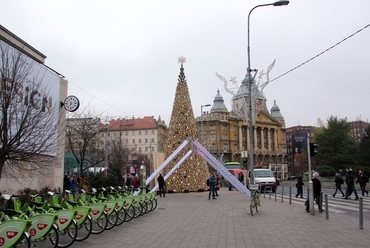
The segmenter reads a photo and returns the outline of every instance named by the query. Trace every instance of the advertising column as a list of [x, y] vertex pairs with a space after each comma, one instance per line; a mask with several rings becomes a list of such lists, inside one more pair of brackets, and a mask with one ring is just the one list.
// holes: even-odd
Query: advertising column
[[307, 139], [308, 133], [306, 132], [296, 132], [292, 134], [292, 138], [293, 156], [293, 167], [295, 172], [299, 172], [301, 175], [306, 169], [307, 171], [306, 165], [307, 167]]

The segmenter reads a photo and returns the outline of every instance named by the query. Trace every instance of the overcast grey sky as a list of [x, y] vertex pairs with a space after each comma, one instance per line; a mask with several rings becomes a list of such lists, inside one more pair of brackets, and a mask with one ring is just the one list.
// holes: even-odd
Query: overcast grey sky
[[[128, 117], [161, 116], [169, 125], [179, 72], [178, 56], [186, 56], [185, 72], [195, 117], [200, 115], [201, 105], [212, 103], [219, 89], [229, 110], [231, 95], [224, 90], [223, 83], [215, 76], [216, 72], [228, 79], [235, 76], [240, 84], [246, 74], [247, 62], [247, 15], [254, 6], [272, 1], [242, 0], [212, 0], [207, 1], [197, 0], [110, 1], [44, 0], [23, 1], [1, 0], [0, 24], [47, 56], [46, 64], [65, 76], [69, 83], [68, 94], [79, 97], [83, 106], [91, 103], [110, 117]], [[275, 100], [285, 118], [287, 127], [297, 125], [316, 125], [318, 117], [325, 121], [331, 114], [351, 121], [361, 117], [365, 122], [369, 120], [370, 27], [365, 29], [315, 59], [269, 84], [264, 90], [269, 111]], [[270, 73], [270, 79], [276, 78], [341, 41], [348, 36], [370, 24], [370, 0], [291, 0], [289, 6], [277, 7], [270, 6], [254, 9], [250, 19], [250, 35], [251, 67], [265, 71], [275, 58], [276, 62]]]

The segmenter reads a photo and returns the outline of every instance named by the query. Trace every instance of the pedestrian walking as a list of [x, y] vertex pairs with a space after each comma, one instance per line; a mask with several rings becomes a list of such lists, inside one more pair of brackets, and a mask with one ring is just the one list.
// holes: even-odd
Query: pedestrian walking
[[241, 171], [238, 175], [238, 179], [243, 185], [244, 183], [244, 176], [242, 172]]
[[74, 199], [76, 199], [76, 195], [78, 184], [77, 180], [76, 175], [73, 175], [70, 182], [70, 189], [73, 195]]
[[132, 182], [131, 175], [129, 174], [127, 174], [125, 184], [127, 188], [131, 188], [132, 187], [131, 182]]
[[136, 190], [138, 189], [140, 184], [139, 179], [137, 176], [135, 176], [131, 179], [133, 180], [131, 181], [133, 189]]
[[[321, 183], [319, 179], [318, 180], [319, 174], [318, 172], [314, 172], [313, 175], [312, 179], [313, 189], [313, 197], [314, 201], [318, 204], [319, 211], [322, 212], [321, 197]], [[309, 200], [307, 199], [305, 203], [306, 207], [306, 211], [309, 212]]]
[[347, 185], [346, 190], [346, 194], [344, 199], [348, 199], [349, 197], [352, 193], [353, 191], [355, 194], [355, 200], [358, 200], [358, 196], [357, 192], [355, 188], [355, 179], [356, 177], [354, 173], [351, 168], [346, 168], [346, 183]]
[[65, 191], [68, 190], [70, 190], [71, 183], [70, 179], [66, 173], [63, 180], [63, 192], [65, 196]]
[[297, 179], [296, 187], [297, 189], [296, 199], [300, 194], [300, 198], [303, 198], [303, 185], [304, 185], [303, 181], [303, 177], [301, 176], [300, 175]]
[[219, 177], [216, 173], [215, 175], [215, 196], [219, 196], [218, 191], [220, 188], [220, 184]]
[[84, 176], [82, 175], [80, 178], [79, 185], [80, 189], [82, 189], [86, 191], [87, 191], [88, 187], [88, 183]]
[[366, 183], [369, 182], [369, 179], [367, 175], [361, 170], [359, 170], [359, 174], [357, 180], [356, 184], [357, 183], [359, 183], [362, 193], [362, 195], [363, 197], [366, 192], [367, 197], [368, 195], [368, 191], [366, 189]]
[[160, 174], [157, 180], [158, 182], [159, 190], [159, 194], [161, 198], [163, 193], [163, 197], [165, 197], [165, 181], [162, 175]]
[[209, 196], [208, 200], [210, 200], [211, 198], [211, 193], [212, 195], [212, 199], [215, 199], [216, 199], [215, 194], [215, 185], [216, 181], [213, 173], [212, 173], [209, 178]]
[[341, 178], [339, 173], [336, 173], [336, 176], [334, 180], [335, 184], [335, 191], [333, 195], [332, 195], [334, 198], [338, 190], [342, 193], [342, 197], [345, 197], [345, 195], [341, 189], [341, 185], [344, 184], [344, 180]]

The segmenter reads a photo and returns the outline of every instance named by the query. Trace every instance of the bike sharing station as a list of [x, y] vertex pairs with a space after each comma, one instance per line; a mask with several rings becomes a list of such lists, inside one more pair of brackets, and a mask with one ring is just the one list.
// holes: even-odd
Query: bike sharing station
[[[190, 149], [168, 173], [164, 176], [164, 180], [167, 180], [188, 157], [193, 154], [196, 154], [200, 156], [225, 178], [239, 191], [246, 194], [249, 197], [251, 197], [251, 193], [249, 189], [248, 189], [229, 171], [211, 154], [196, 140], [192, 138], [187, 138], [189, 139], [184, 140], [182, 144], [157, 168], [146, 180], [147, 187], [155, 178], [184, 148], [190, 142], [192, 145], [192, 149]], [[154, 192], [159, 188], [157, 183], [151, 190], [150, 192]]]

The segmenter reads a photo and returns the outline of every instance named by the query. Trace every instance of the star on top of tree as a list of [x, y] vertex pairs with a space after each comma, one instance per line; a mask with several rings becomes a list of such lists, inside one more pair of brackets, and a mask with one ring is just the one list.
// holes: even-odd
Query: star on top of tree
[[178, 63], [179, 63], [183, 64], [186, 63], [186, 58], [182, 56], [178, 58]]

